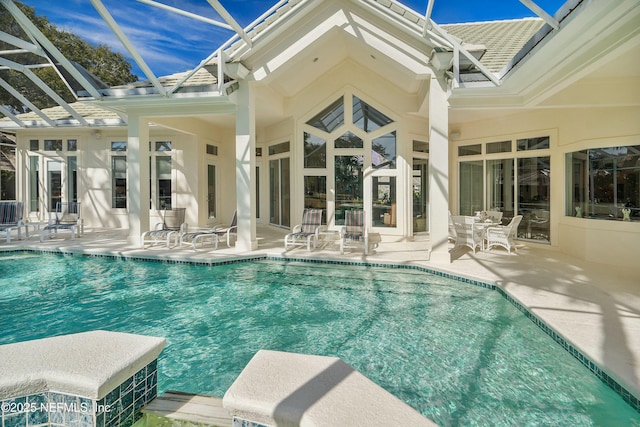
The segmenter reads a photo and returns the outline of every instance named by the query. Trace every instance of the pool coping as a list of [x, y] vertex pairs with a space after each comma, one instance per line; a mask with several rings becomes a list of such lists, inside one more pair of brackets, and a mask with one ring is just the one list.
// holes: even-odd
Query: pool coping
[[119, 252], [106, 252], [86, 251], [82, 249], [65, 249], [1, 248], [0, 253], [44, 253], [69, 256], [80, 256], [118, 259], [128, 261], [141, 261], [174, 264], [184, 264], [206, 266], [214, 266], [256, 261], [300, 262], [322, 264], [350, 265], [355, 266], [414, 270], [423, 272], [496, 291], [521, 312], [572, 356], [577, 359], [594, 375], [619, 395], [628, 404], [640, 414], [640, 396], [636, 396], [620, 383], [623, 382], [615, 378], [592, 360], [569, 339], [556, 331], [538, 316], [533, 313], [521, 302], [498, 284], [480, 280], [475, 278], [443, 271], [412, 263], [390, 262], [349, 261], [329, 258], [292, 257], [261, 254], [240, 256], [236, 255], [218, 259], [195, 259], [185, 258], [177, 259], [154, 255], [130, 255]]

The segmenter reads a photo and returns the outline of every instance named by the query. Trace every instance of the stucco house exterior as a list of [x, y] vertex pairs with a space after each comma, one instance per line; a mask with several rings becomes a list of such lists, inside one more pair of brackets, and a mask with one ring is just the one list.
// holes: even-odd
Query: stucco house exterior
[[524, 242], [622, 268], [636, 268], [636, 254], [640, 253], [640, 4], [636, 0], [568, 1], [551, 20], [536, 18], [440, 26], [391, 0], [283, 1], [212, 54], [195, 70], [116, 88], [91, 88], [80, 80], [79, 102], [63, 106], [35, 112], [0, 119], [0, 130], [15, 134], [15, 199], [24, 201], [31, 221], [43, 221], [58, 200], [80, 201], [85, 227], [128, 228], [131, 244], [156, 221], [162, 208], [186, 207], [188, 224], [227, 223], [238, 210], [238, 250], [257, 249], [256, 224], [288, 229], [299, 223], [304, 207], [324, 208], [324, 222], [333, 230], [343, 225], [345, 209], [364, 208], [368, 225], [385, 240], [401, 241], [428, 232], [432, 257], [448, 257], [448, 212], [463, 215], [494, 209], [502, 211], [504, 220], [523, 214], [518, 236]]

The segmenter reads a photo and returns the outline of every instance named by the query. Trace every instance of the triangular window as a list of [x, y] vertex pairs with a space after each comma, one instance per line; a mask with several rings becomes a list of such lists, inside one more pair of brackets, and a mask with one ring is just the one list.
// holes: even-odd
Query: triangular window
[[344, 106], [343, 97], [342, 96], [307, 122], [307, 124], [325, 132], [330, 133], [344, 124]]
[[371, 132], [376, 130], [393, 122], [393, 120], [361, 100], [357, 97], [353, 95], [353, 123], [366, 132]]

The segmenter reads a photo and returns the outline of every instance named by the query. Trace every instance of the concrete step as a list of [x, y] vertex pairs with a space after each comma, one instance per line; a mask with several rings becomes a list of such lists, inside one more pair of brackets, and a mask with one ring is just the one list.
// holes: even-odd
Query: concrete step
[[222, 406], [222, 399], [215, 397], [185, 393], [176, 391], [168, 391], [163, 394], [152, 401], [141, 410], [147, 419], [145, 425], [163, 425], [162, 418], [168, 419], [174, 421], [169, 425], [176, 425], [175, 421], [183, 422], [187, 425], [196, 425], [216, 427], [232, 427], [232, 419], [230, 415]]

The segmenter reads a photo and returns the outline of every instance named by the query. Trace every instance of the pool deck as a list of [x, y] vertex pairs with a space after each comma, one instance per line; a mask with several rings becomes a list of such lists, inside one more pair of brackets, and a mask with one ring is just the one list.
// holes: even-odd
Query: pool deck
[[127, 244], [127, 230], [86, 229], [84, 236], [72, 241], [66, 233], [40, 244], [37, 235], [25, 240], [0, 244], [0, 251], [17, 249], [56, 250], [92, 254], [107, 254], [120, 256], [193, 261], [224, 260], [262, 255], [277, 257], [415, 265], [498, 285], [580, 351], [636, 397], [640, 397], [640, 264], [622, 269], [578, 259], [562, 253], [549, 246], [524, 242], [519, 245], [517, 253], [510, 255], [499, 248], [488, 252], [461, 251], [453, 262], [427, 260], [429, 242], [418, 237], [414, 241], [382, 242], [372, 255], [366, 256], [359, 250], [341, 255], [334, 246], [308, 252], [303, 248], [284, 250], [284, 236], [288, 231], [268, 226], [257, 226], [259, 250], [241, 253], [221, 242], [217, 250], [202, 249], [196, 252], [189, 247], [168, 249], [160, 246], [144, 249]]

